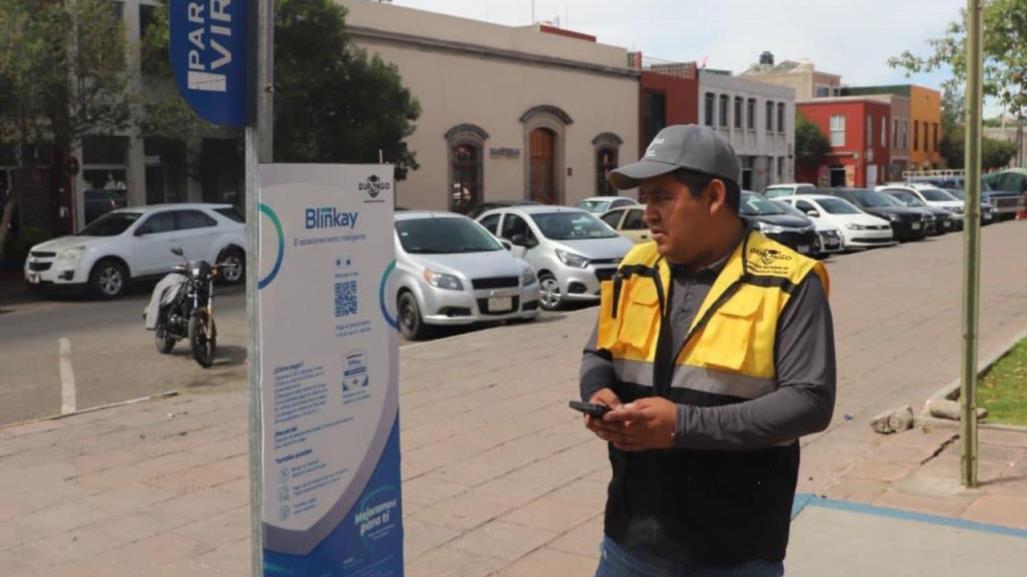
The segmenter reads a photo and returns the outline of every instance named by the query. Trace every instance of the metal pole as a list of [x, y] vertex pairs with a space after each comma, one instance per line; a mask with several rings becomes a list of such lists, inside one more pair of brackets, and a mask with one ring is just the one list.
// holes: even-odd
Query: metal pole
[[262, 472], [263, 442], [259, 335], [260, 325], [257, 304], [259, 273], [260, 236], [259, 229], [260, 216], [257, 195], [260, 164], [272, 162], [273, 138], [273, 0], [255, 0], [248, 16], [249, 21], [248, 50], [250, 65], [247, 77], [250, 110], [245, 135], [245, 199], [247, 239], [246, 296], [248, 340], [247, 357], [247, 370], [250, 396], [249, 415], [250, 491], [251, 515], [251, 570], [253, 577], [263, 577], [263, 531], [262, 518], [263, 481]]
[[977, 486], [977, 465], [978, 443], [976, 391], [977, 385], [977, 350], [980, 273], [980, 209], [982, 112], [983, 100], [982, 77], [982, 0], [967, 0], [966, 53], [967, 69], [965, 155], [966, 179], [966, 198], [964, 214], [964, 263], [962, 319], [963, 323], [963, 345], [961, 389], [961, 481], [965, 487]]

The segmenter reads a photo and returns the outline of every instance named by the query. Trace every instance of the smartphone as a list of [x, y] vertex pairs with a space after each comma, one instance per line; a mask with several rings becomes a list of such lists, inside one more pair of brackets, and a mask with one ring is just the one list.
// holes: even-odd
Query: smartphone
[[591, 416], [597, 417], [601, 417], [611, 410], [609, 406], [598, 404], [589, 403], [578, 401], [573, 401], [573, 400], [568, 403], [570, 408]]

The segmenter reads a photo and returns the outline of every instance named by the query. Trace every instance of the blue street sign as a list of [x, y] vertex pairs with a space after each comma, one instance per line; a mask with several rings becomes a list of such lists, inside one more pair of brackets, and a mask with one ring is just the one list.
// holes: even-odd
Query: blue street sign
[[198, 115], [215, 124], [238, 127], [245, 126], [247, 120], [246, 57], [247, 41], [246, 0], [169, 0], [169, 48], [171, 64], [179, 91]]

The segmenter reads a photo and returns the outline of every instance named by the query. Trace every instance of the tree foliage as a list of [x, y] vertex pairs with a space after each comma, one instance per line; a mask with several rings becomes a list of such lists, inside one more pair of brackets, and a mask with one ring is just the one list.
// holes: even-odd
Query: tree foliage
[[830, 142], [819, 126], [811, 122], [801, 113], [796, 114], [796, 141], [795, 146], [797, 163], [806, 166], [816, 166], [820, 164], [823, 158], [831, 149]]
[[414, 131], [414, 122], [420, 115], [419, 103], [402, 84], [397, 68], [377, 56], [369, 57], [350, 42], [345, 30], [345, 9], [330, 0], [280, 0], [276, 3], [275, 26], [275, 96], [274, 157], [277, 162], [336, 162], [377, 163], [381, 151], [385, 161], [396, 165], [396, 178], [403, 179], [408, 170], [418, 168], [415, 155], [402, 141]]

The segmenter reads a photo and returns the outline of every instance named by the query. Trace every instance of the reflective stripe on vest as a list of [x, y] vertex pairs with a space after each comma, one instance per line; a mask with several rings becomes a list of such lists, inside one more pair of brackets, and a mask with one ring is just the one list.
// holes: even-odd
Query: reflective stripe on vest
[[[755, 232], [750, 232], [730, 257], [714, 283], [693, 321], [684, 345], [676, 354], [673, 374], [662, 390], [686, 389], [748, 400], [770, 393], [777, 388], [774, 355], [777, 322], [793, 290], [811, 271], [820, 277], [826, 294], [829, 290], [829, 279], [823, 266]], [[613, 281], [602, 282], [597, 347], [611, 352], [618, 381], [661, 390], [660, 384], [654, 383], [655, 357], [663, 314], [668, 305], [662, 296], [669, 293], [670, 271], [657, 252], [655, 243], [646, 243], [631, 249]]]

